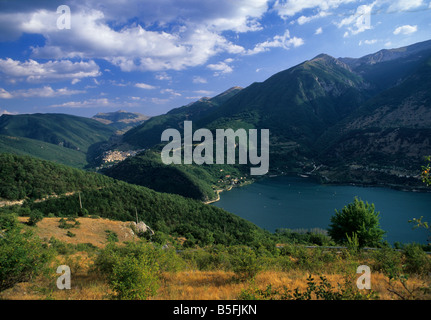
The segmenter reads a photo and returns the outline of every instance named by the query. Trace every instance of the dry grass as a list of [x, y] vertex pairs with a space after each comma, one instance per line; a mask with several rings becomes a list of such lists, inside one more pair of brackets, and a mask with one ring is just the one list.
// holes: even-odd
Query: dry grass
[[[45, 218], [41, 221], [37, 223], [37, 227], [33, 229], [38, 236], [45, 239], [50, 239], [52, 236], [61, 241], [73, 244], [86, 243], [90, 243], [99, 248], [105, 246], [107, 242], [107, 237], [106, 230], [109, 230], [117, 234], [119, 242], [130, 241], [138, 238], [133, 233], [129, 226], [131, 222], [124, 222], [98, 218], [100, 219], [86, 218], [75, 218], [80, 224], [78, 227], [70, 229], [65, 229], [59, 228], [59, 222], [60, 218], [56, 217], [57, 218]], [[23, 217], [17, 218], [22, 222], [26, 222], [29, 218]], [[70, 238], [67, 234], [68, 231], [72, 232], [76, 236]], [[71, 221], [67, 223], [73, 224]]]
[[[190, 270], [178, 272], [166, 272], [161, 275], [161, 286], [156, 295], [151, 300], [236, 300], [244, 289], [257, 288], [264, 290], [269, 284], [274, 288], [281, 288], [286, 287], [292, 291], [296, 288], [303, 292], [307, 287], [307, 271], [296, 269], [292, 269], [288, 271], [270, 270], [259, 272], [252, 282], [247, 282], [238, 281], [233, 272], [221, 271], [206, 271]], [[111, 293], [105, 279], [92, 271], [95, 255], [87, 252], [77, 252], [72, 254], [59, 255], [52, 264], [52, 274], [39, 277], [29, 282], [17, 284], [13, 288], [0, 292], [0, 299], [17, 300], [38, 300], [43, 299], [66, 300], [98, 300], [109, 299]], [[128, 222], [113, 221], [105, 219], [77, 218], [80, 223], [80, 227], [66, 230], [59, 228], [59, 218], [44, 218], [36, 227], [32, 227], [39, 236], [46, 239], [53, 237], [65, 242], [74, 244], [83, 243], [91, 243], [101, 249], [107, 242], [106, 230], [111, 230], [117, 234], [120, 242], [136, 239], [131, 232]], [[401, 297], [387, 289], [403, 294], [407, 292], [400, 282], [396, 282], [392, 288], [389, 284], [387, 277], [377, 272], [372, 272], [371, 278], [372, 290], [377, 293], [381, 300], [397, 300]], [[71, 280], [72, 288], [68, 290], [59, 290], [56, 286], [56, 281], [59, 275], [55, 273], [56, 267], [63, 264], [69, 265], [72, 276]], [[323, 274], [335, 289], [338, 284], [343, 284], [345, 280], [343, 276], [348, 268], [344, 270], [339, 266], [346, 264], [339, 261], [328, 266], [328, 274]], [[423, 286], [424, 280], [418, 277], [411, 276], [408, 281], [408, 291]], [[77, 235], [71, 238], [66, 235], [69, 230]], [[313, 274], [315, 281], [319, 283], [319, 274]], [[27, 218], [19, 218], [23, 223]], [[356, 278], [360, 275], [352, 275]]]
[[[301, 291], [305, 291], [307, 287], [307, 278], [309, 274], [301, 270], [294, 269], [288, 272], [276, 271], [264, 271], [259, 273], [253, 281], [238, 281], [233, 272], [219, 271], [201, 271], [195, 270], [167, 273], [162, 274], [161, 281], [161, 286], [156, 295], [151, 300], [237, 300], [242, 291], [252, 287], [262, 289], [270, 285], [274, 288], [281, 288], [286, 287], [292, 291], [297, 288]], [[97, 300], [110, 299], [110, 293], [109, 287], [103, 278], [91, 271], [92, 259], [86, 252], [79, 252], [69, 256], [59, 256], [57, 260], [53, 265], [53, 271], [57, 265], [65, 263], [71, 267], [72, 275], [72, 288], [68, 290], [59, 290], [56, 286], [56, 280], [59, 275], [55, 274], [39, 278], [27, 283], [21, 283], [1, 293], [0, 299], [17, 300], [38, 300], [43, 299], [66, 300]], [[397, 300], [401, 298], [389, 291], [388, 277], [376, 272], [371, 277], [372, 290], [377, 293], [381, 300]], [[323, 274], [336, 289], [338, 284], [343, 284], [345, 279], [341, 274]], [[411, 277], [408, 282], [408, 288], [413, 289], [422, 286], [424, 281], [419, 278]], [[405, 290], [399, 282], [392, 288], [399, 292], [405, 294]], [[319, 282], [319, 275], [313, 275], [315, 282]]]
[[[196, 271], [165, 274], [163, 287], [159, 290], [159, 294], [152, 299], [157, 300], [236, 300], [242, 291], [247, 289], [252, 286], [264, 290], [269, 284], [274, 288], [286, 288], [293, 291], [297, 287], [301, 292], [306, 290], [308, 274], [298, 270], [293, 270], [289, 272], [273, 271], [267, 271], [259, 273], [253, 282], [240, 282], [236, 280], [233, 273], [220, 271], [210, 272]], [[377, 293], [380, 300], [400, 300], [398, 296], [388, 290], [389, 286], [387, 277], [380, 273], [372, 273], [372, 290]], [[337, 284], [343, 284], [345, 280], [342, 275], [328, 274], [324, 275], [334, 288], [337, 288]], [[417, 288], [423, 285], [423, 280], [416, 278], [409, 279], [409, 289]], [[404, 288], [397, 282], [394, 288], [399, 292], [405, 292]], [[313, 275], [317, 283], [319, 275]]]

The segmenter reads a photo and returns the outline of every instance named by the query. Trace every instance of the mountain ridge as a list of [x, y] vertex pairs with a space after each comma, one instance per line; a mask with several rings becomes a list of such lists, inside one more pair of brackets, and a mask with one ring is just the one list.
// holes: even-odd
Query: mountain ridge
[[423, 51], [431, 49], [431, 40], [425, 41], [402, 47], [390, 49], [383, 49], [375, 53], [369, 54], [359, 58], [338, 58], [339, 60], [344, 62], [349, 65], [354, 69], [363, 64], [374, 64], [382, 62], [394, 60], [414, 54]]
[[[326, 183], [354, 183], [417, 186], [422, 182], [414, 173], [420, 170], [421, 154], [413, 155], [422, 143], [422, 152], [428, 152], [430, 142], [426, 138], [431, 125], [427, 121], [431, 102], [427, 100], [420, 106], [420, 100], [426, 93], [431, 81], [423, 72], [423, 66], [429, 64], [427, 57], [431, 56], [431, 40], [423, 43], [373, 54], [354, 60], [333, 57], [323, 53], [290, 68], [277, 73], [262, 82], [256, 82], [238, 92], [208, 112], [197, 118], [190, 117], [185, 113], [174, 111], [178, 116], [174, 127], [180, 129], [182, 121], [193, 120], [194, 129], [203, 128], [261, 129], [266, 128], [270, 130], [270, 174], [289, 173], [306, 174]], [[366, 127], [368, 123], [364, 117], [368, 112], [374, 114], [376, 125], [382, 118], [390, 128]], [[134, 136], [135, 141], [145, 141], [147, 137], [137, 128], [125, 134], [129, 137]], [[411, 142], [414, 147], [409, 150], [400, 147], [399, 141]], [[147, 149], [160, 144], [160, 134], [157, 134], [153, 146], [148, 140]], [[385, 116], [390, 103], [393, 110], [391, 115]], [[133, 167], [121, 166], [123, 171], [134, 171]], [[396, 166], [397, 170], [386, 170], [385, 165]], [[356, 126], [346, 126], [356, 117]], [[157, 117], [162, 122], [169, 114]], [[112, 167], [110, 174], [115, 174], [116, 167]], [[412, 109], [417, 109], [419, 113], [413, 114]], [[423, 129], [416, 128], [423, 122]], [[411, 101], [411, 107], [403, 101]], [[398, 121], [396, 117], [401, 117], [403, 121]], [[364, 62], [356, 65], [357, 60]], [[336, 128], [343, 128], [340, 133]], [[374, 134], [375, 140], [369, 137]], [[377, 177], [376, 172], [382, 172]]]

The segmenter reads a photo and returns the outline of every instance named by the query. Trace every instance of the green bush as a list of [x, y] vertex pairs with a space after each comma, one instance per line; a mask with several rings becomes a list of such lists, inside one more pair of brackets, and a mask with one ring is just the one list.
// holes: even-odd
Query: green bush
[[100, 251], [95, 261], [95, 270], [100, 272], [107, 277], [108, 283], [110, 287], [115, 293], [114, 298], [122, 300], [144, 300], [155, 294], [159, 285], [159, 278], [160, 268], [158, 262], [158, 250], [151, 245], [142, 241], [138, 242], [132, 242], [126, 243], [126, 246], [117, 246], [114, 242], [110, 242], [105, 248]]
[[391, 279], [399, 276], [402, 272], [402, 263], [401, 256], [402, 256], [401, 252], [395, 250], [389, 247], [385, 247], [375, 251], [371, 253], [372, 259], [372, 263], [371, 267], [373, 270], [381, 272], [387, 276]]
[[110, 230], [105, 230], [105, 232], [107, 235], [107, 241], [110, 242], [119, 242], [118, 236], [117, 233], [114, 232]]
[[100, 250], [94, 264], [94, 271], [99, 272], [106, 276], [109, 285], [115, 293], [114, 298], [123, 300], [138, 299], [146, 299], [155, 294], [159, 285], [159, 279], [161, 271], [175, 271], [181, 268], [181, 261], [170, 258], [176, 257], [174, 251], [164, 250], [142, 240], [138, 242], [129, 242], [124, 246], [119, 246], [113, 242], [108, 243], [105, 248]]
[[431, 271], [431, 259], [423, 250], [419, 245], [411, 244], [404, 247], [403, 252], [405, 259], [405, 271], [408, 273], [413, 274], [428, 275]]
[[117, 256], [112, 267], [112, 271], [108, 277], [109, 285], [115, 293], [115, 298], [121, 300], [144, 300], [156, 294], [159, 284], [159, 279], [157, 275], [157, 271], [156, 266], [145, 257], [141, 257], [139, 258], [132, 255], [128, 255], [124, 256]]
[[69, 237], [74, 237], [77, 235], [71, 232], [72, 231], [67, 231], [66, 235]]
[[37, 275], [45, 269], [47, 265], [53, 258], [53, 252], [44, 245], [39, 238], [33, 235], [30, 231], [24, 232], [16, 225], [0, 236], [0, 292], [6, 289], [13, 287], [16, 283], [28, 281], [33, 277]]
[[48, 242], [50, 246], [50, 248], [57, 252], [57, 253], [61, 255], [65, 255], [69, 254], [73, 252], [72, 246], [71, 245], [60, 240], [55, 238], [56, 237], [51, 237]]
[[17, 226], [18, 222], [17, 217], [17, 215], [13, 213], [3, 213], [1, 214], [0, 215], [0, 232], [3, 231], [5, 232], [10, 230]]
[[253, 279], [258, 273], [262, 269], [259, 263], [255, 252], [251, 248], [247, 247], [243, 247], [237, 246], [238, 247], [233, 247], [229, 249], [231, 260], [232, 269], [236, 275], [239, 280], [244, 280]]
[[59, 221], [59, 226], [57, 227], [64, 229], [68, 229], [73, 228], [73, 225], [67, 223], [66, 220], [67, 219], [61, 218]]
[[31, 212], [29, 216], [29, 220], [28, 220], [27, 224], [31, 226], [34, 226], [44, 218], [44, 214], [38, 210], [35, 210]]
[[156, 259], [158, 267], [161, 272], [177, 272], [185, 269], [186, 265], [185, 261], [178, 255], [175, 248], [167, 248], [161, 249], [156, 250]]

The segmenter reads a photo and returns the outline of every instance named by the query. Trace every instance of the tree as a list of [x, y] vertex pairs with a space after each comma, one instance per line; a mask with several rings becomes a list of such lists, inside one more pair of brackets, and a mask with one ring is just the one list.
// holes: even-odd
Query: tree
[[338, 243], [347, 243], [348, 239], [357, 238], [359, 247], [370, 246], [376, 246], [382, 241], [383, 235], [386, 233], [380, 228], [379, 221], [379, 212], [375, 212], [375, 208], [374, 204], [365, 203], [361, 200], [355, 197], [353, 202], [344, 207], [341, 211], [335, 210], [335, 215], [331, 217], [331, 223], [328, 232], [332, 239]]
[[422, 172], [421, 177], [422, 175], [422, 180], [427, 186], [431, 186], [431, 156], [430, 156], [425, 159], [429, 162], [428, 163], [427, 165], [422, 167]]
[[31, 212], [29, 216], [29, 220], [28, 220], [27, 224], [31, 226], [34, 226], [39, 222], [43, 220], [44, 216], [42, 212], [38, 210], [35, 210]]
[[[431, 156], [430, 156], [425, 159], [429, 162], [428, 163], [427, 165], [422, 167], [422, 171], [421, 176], [422, 176], [422, 180], [426, 185], [431, 187]], [[429, 246], [431, 243], [431, 224], [425, 221], [422, 221], [423, 217], [418, 218], [420, 219], [414, 218], [408, 221], [415, 223], [414, 229], [415, 228], [423, 228], [427, 230], [429, 234], [428, 238]]]

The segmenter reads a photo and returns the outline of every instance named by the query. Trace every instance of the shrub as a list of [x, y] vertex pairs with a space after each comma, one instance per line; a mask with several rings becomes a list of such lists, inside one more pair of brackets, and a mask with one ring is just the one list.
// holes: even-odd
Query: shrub
[[107, 241], [110, 242], [119, 242], [118, 236], [117, 233], [114, 232], [110, 230], [105, 230], [105, 232], [107, 235]]
[[55, 238], [56, 237], [51, 237], [48, 242], [50, 246], [51, 249], [55, 250], [58, 254], [62, 255], [66, 255], [72, 253], [73, 250], [72, 249], [70, 245], [70, 244], [64, 242]]
[[158, 267], [161, 272], [176, 272], [181, 270], [185, 270], [186, 264], [183, 259], [179, 256], [174, 248], [163, 248], [165, 249], [160, 249], [156, 251], [157, 255], [156, 258]]
[[402, 273], [402, 268], [401, 253], [389, 247], [385, 247], [375, 251], [371, 254], [372, 258], [372, 269], [376, 271], [380, 271], [391, 279], [396, 277]]
[[158, 261], [161, 261], [164, 268], [168, 269], [166, 257], [161, 257], [160, 250], [143, 241], [137, 242], [129, 242], [124, 246], [119, 246], [112, 242], [108, 243], [106, 247], [100, 251], [95, 260], [93, 271], [99, 272], [106, 276], [110, 287], [115, 293], [114, 298], [123, 300], [136, 299], [146, 299], [155, 294], [159, 285], [160, 266]]
[[27, 224], [31, 226], [34, 226], [44, 218], [44, 217], [43, 213], [38, 210], [35, 210], [31, 212], [29, 216], [29, 220], [28, 220]]
[[335, 215], [331, 217], [331, 222], [328, 233], [335, 242], [345, 244], [350, 237], [351, 240], [357, 237], [357, 242], [359, 247], [370, 246], [376, 246], [380, 244], [385, 232], [379, 227], [379, 213], [375, 211], [374, 204], [365, 203], [357, 198], [355, 198], [353, 202], [344, 207], [341, 211], [335, 210]]
[[430, 257], [426, 254], [420, 246], [413, 244], [404, 246], [403, 252], [405, 259], [405, 271], [411, 274], [416, 273], [414, 274], [427, 275], [431, 270], [431, 261]]
[[38, 237], [33, 236], [32, 232], [22, 232], [20, 227], [14, 227], [3, 234], [0, 238], [0, 291], [13, 287], [16, 283], [28, 281], [34, 276], [45, 270], [46, 265], [52, 260], [53, 256], [52, 251], [43, 244]]
[[159, 285], [159, 266], [156, 260], [156, 254], [154, 249], [147, 244], [142, 242], [136, 243], [127, 243], [126, 247], [118, 247], [112, 241], [101, 251], [95, 262], [95, 266], [98, 271], [107, 276], [108, 283], [110, 287], [115, 293], [114, 298], [122, 300], [144, 300], [155, 294]]
[[292, 291], [286, 287], [276, 289], [270, 284], [263, 290], [253, 286], [242, 291], [239, 296], [239, 300], [374, 300], [378, 299], [378, 295], [374, 292], [370, 290], [365, 293], [360, 292], [348, 279], [345, 279], [343, 284], [338, 284], [336, 288], [329, 282], [325, 276], [319, 276], [320, 280], [317, 284], [311, 274], [307, 279], [307, 287], [303, 292], [296, 288]]
[[159, 284], [159, 280], [157, 276], [157, 270], [154, 269], [155, 266], [144, 257], [138, 258], [132, 255], [127, 255], [125, 256], [121, 256], [116, 259], [113, 266], [112, 272], [108, 277], [110, 288], [116, 293], [115, 298], [121, 300], [144, 300], [156, 294]]
[[73, 227], [73, 225], [67, 223], [65, 219], [63, 218], [62, 217], [59, 221], [59, 226], [57, 227], [64, 229], [74, 228]]
[[74, 237], [77, 235], [71, 232], [72, 231], [67, 231], [66, 235], [69, 237]]
[[4, 213], [0, 214], [0, 232], [2, 231], [6, 232], [16, 227], [18, 222], [16, 214], [12, 213], [7, 213], [3, 214]]
[[254, 251], [247, 247], [233, 247], [229, 253], [231, 254], [231, 262], [232, 268], [239, 280], [253, 279], [261, 269], [261, 267], [258, 263], [258, 260]]

